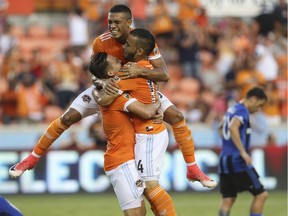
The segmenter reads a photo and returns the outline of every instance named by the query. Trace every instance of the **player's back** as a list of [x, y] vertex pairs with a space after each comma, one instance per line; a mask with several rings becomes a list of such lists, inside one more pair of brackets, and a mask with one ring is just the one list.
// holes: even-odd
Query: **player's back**
[[107, 138], [107, 149], [104, 155], [105, 160], [104, 161], [104, 170], [110, 170], [115, 168], [119, 165], [129, 160], [133, 160], [134, 156], [135, 132], [129, 115], [123, 111], [124, 106], [127, 101], [123, 96], [119, 96], [113, 103], [107, 107], [100, 107], [102, 115], [102, 120], [103, 128]]
[[[155, 103], [157, 98], [157, 83], [154, 82], [150, 80], [148, 80], [144, 78], [134, 78], [136, 79], [124, 80], [119, 82], [120, 88], [125, 90], [129, 90], [130, 87], [130, 89], [129, 93], [132, 97], [137, 99], [138, 101], [142, 103], [147, 104]], [[151, 120], [147, 120], [143, 119], [136, 115], [132, 115], [132, 119], [136, 133], [147, 134], [156, 134], [161, 132], [167, 128], [164, 124], [165, 123], [160, 124], [156, 124]], [[140, 61], [136, 63], [143, 67], [149, 68], [151, 69], [154, 67], [148, 62], [150, 61]]]

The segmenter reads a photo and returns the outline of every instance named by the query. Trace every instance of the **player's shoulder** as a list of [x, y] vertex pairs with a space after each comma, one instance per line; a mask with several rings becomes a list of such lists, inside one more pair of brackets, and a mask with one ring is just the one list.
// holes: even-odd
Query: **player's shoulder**
[[99, 43], [99, 42], [103, 43], [103, 42], [111, 40], [112, 37], [110, 32], [108, 31], [106, 32], [105, 32], [94, 39], [93, 43], [96, 44], [94, 43]]
[[151, 63], [149, 62], [151, 61], [144, 60], [140, 60], [142, 61], [138, 61], [137, 64], [140, 66], [148, 68], [153, 69], [153, 67]]
[[103, 42], [111, 39], [112, 37], [111, 33], [108, 31], [105, 32], [98, 37], [101, 42]]
[[232, 115], [234, 115], [241, 116], [245, 118], [249, 117], [249, 112], [246, 107], [245, 107], [243, 103], [238, 103], [233, 106], [234, 107], [233, 110], [234, 108], [233, 112], [234, 111]]

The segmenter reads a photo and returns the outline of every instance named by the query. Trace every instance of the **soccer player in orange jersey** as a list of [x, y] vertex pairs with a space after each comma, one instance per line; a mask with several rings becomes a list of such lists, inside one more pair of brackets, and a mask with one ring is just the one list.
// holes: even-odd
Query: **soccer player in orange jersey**
[[[161, 215], [174, 216], [176, 213], [173, 202], [170, 196], [159, 184], [159, 180], [163, 164], [165, 154], [168, 144], [168, 134], [165, 125], [163, 123], [155, 123], [154, 121], [141, 118], [137, 115], [132, 115], [131, 117], [135, 130], [135, 136], [136, 140], [135, 149], [135, 159], [139, 173], [145, 182], [146, 184], [145, 195], [150, 204], [155, 215]], [[139, 78], [122, 80], [115, 75], [117, 71], [110, 64], [112, 56], [104, 57], [106, 53], [99, 53], [91, 57], [91, 61], [89, 71], [97, 78], [102, 79], [114, 77], [114, 82], [119, 86], [121, 91], [129, 92], [132, 97], [145, 104], [155, 103], [158, 94], [157, 87], [157, 83], [143, 78]], [[153, 67], [148, 60], [148, 56], [155, 46], [155, 40], [153, 36], [148, 30], [142, 29], [134, 29], [131, 32], [124, 46], [125, 58], [136, 62], [140, 66], [151, 70]], [[101, 69], [101, 65], [106, 65], [106, 70]]]
[[[30, 155], [19, 163], [14, 165], [10, 168], [9, 172], [12, 177], [17, 177], [23, 174], [26, 170], [33, 169], [37, 163], [39, 159], [61, 134], [71, 126], [87, 116], [99, 113], [99, 107], [93, 99], [92, 101], [92, 91], [95, 87], [92, 86], [80, 94], [72, 103], [66, 112], [60, 117], [52, 122], [39, 140], [35, 147]], [[216, 186], [216, 182], [207, 176], [199, 169], [195, 160], [194, 151], [194, 144], [191, 132], [186, 123], [183, 115], [165, 96], [161, 94], [162, 98], [161, 107], [166, 107], [164, 114], [164, 120], [171, 125], [175, 138], [187, 165], [187, 178], [192, 181], [199, 181], [203, 186], [212, 188]], [[132, 17], [130, 9], [124, 5], [115, 5], [110, 10], [108, 16], [108, 31], [95, 39], [93, 43], [93, 52], [105, 52], [114, 56], [121, 60], [122, 64], [126, 63], [123, 52], [122, 46], [126, 41], [131, 31]], [[160, 81], [168, 81], [169, 78], [166, 66], [157, 47], [157, 45], [148, 59], [153, 66], [153, 69], [148, 69], [144, 67], [137, 66], [137, 64], [133, 64], [129, 67], [124, 68], [121, 78], [124, 79], [139, 77], [146, 78], [157, 82]]]
[[[138, 216], [145, 215], [146, 211], [144, 202], [142, 195], [146, 186], [144, 181], [139, 174], [136, 165], [134, 152], [135, 136], [135, 131], [129, 115], [125, 112], [125, 110], [137, 115], [142, 119], [148, 119], [154, 117], [160, 106], [160, 102], [155, 100], [154, 103], [148, 104], [144, 104], [131, 97], [127, 92], [118, 97], [109, 105], [105, 107], [100, 106], [100, 110], [102, 115], [102, 122], [104, 131], [107, 138], [107, 148], [104, 155], [104, 169], [106, 174], [109, 178], [113, 187], [124, 215]], [[100, 73], [107, 70], [114, 75], [121, 68], [121, 62], [117, 58], [106, 53], [97, 53], [91, 59], [90, 68], [94, 68]], [[93, 95], [96, 99], [101, 98], [101, 92], [95, 88], [93, 91]], [[133, 85], [126, 84], [127, 88], [122, 88], [125, 90], [130, 89]]]

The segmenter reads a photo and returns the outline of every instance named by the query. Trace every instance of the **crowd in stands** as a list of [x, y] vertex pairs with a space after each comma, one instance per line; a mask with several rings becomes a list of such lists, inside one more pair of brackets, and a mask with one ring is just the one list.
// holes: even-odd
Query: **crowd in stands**
[[[130, 7], [134, 16], [134, 27], [144, 27], [150, 29], [154, 34], [161, 53], [166, 62], [170, 76], [169, 82], [158, 84], [161, 90], [176, 106], [182, 110], [188, 123], [203, 123], [211, 125], [218, 123], [227, 106], [243, 97], [248, 89], [255, 85], [264, 86], [269, 98], [260, 118], [265, 120], [268, 126], [276, 126], [287, 121], [287, 99], [288, 95], [287, 84], [287, 4], [285, 0], [281, 0], [272, 7], [264, 7], [260, 14], [249, 19], [243, 19], [239, 17], [224, 17], [216, 19], [207, 15], [205, 5], [201, 5], [199, 1], [184, 0], [172, 1], [142, 1], [125, 1]], [[10, 22], [5, 12], [1, 11], [0, 50], [0, 124], [30, 123], [48, 123], [62, 114], [70, 103], [78, 94], [91, 85], [91, 81], [87, 68], [93, 39], [107, 29], [107, 12], [115, 1], [106, 1], [105, 6], [97, 1], [81, 1], [81, 5], [66, 16], [67, 23], [50, 23], [49, 27], [34, 23], [26, 27]], [[260, 122], [255, 118], [255, 126]]]

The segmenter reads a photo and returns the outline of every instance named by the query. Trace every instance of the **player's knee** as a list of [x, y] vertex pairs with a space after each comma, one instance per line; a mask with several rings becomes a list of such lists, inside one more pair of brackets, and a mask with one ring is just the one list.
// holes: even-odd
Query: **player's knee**
[[268, 198], [268, 193], [269, 192], [265, 191], [255, 197], [257, 199], [262, 202], [265, 202]]
[[141, 209], [141, 207], [137, 208], [136, 208], [125, 210], [124, 212], [124, 216], [143, 216]]
[[230, 210], [232, 207], [236, 199], [235, 197], [230, 197], [228, 198], [224, 198], [221, 203], [221, 209], [222, 209], [226, 212], [230, 211]]
[[147, 181], [145, 182], [146, 188], [146, 189], [144, 190], [149, 191], [153, 189], [159, 185], [158, 181]]
[[62, 115], [60, 119], [63, 124], [68, 127], [69, 127], [74, 124], [81, 120], [82, 119], [81, 115], [77, 110], [70, 108], [69, 110]]
[[171, 125], [177, 124], [178, 123], [184, 120], [184, 117], [182, 113], [174, 106], [170, 106], [164, 113], [164, 121]]

